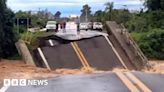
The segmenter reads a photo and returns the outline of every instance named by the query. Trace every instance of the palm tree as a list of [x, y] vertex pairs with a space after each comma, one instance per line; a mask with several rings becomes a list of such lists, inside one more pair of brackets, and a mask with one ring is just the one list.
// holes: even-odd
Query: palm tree
[[112, 2], [109, 2], [105, 3], [106, 8], [105, 9], [105, 10], [109, 15], [109, 20], [113, 19], [112, 18], [112, 13], [114, 5], [114, 3]]

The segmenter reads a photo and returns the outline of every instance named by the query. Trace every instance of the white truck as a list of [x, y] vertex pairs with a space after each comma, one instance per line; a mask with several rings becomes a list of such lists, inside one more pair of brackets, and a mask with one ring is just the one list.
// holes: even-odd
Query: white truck
[[55, 21], [48, 21], [46, 26], [47, 32], [50, 31], [57, 31], [56, 28], [56, 26], [57, 22]]
[[98, 30], [102, 31], [103, 30], [103, 26], [101, 22], [94, 22], [93, 24], [93, 28], [94, 30]]
[[88, 23], [86, 22], [82, 22], [84, 23], [80, 23], [80, 30], [88, 30]]

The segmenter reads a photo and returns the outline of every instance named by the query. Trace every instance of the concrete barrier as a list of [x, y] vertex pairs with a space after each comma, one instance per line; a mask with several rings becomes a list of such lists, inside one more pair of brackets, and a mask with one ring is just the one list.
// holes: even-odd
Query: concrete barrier
[[23, 59], [26, 63], [26, 64], [30, 65], [35, 66], [35, 64], [31, 54], [24, 41], [23, 40], [19, 40], [19, 41], [15, 43], [17, 49], [19, 54], [21, 55]]
[[138, 46], [132, 38], [125, 27], [119, 26], [116, 22], [112, 21], [108, 21], [107, 23], [106, 21], [107, 28], [108, 26], [110, 30], [112, 35], [116, 38], [123, 49], [132, 63], [136, 66], [138, 70], [145, 68], [149, 68], [152, 67], [148, 64], [148, 60], [144, 55]]

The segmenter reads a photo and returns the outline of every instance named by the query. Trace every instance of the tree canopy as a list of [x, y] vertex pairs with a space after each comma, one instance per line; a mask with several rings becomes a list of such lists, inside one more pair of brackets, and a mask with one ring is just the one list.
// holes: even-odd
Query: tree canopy
[[145, 6], [149, 9], [148, 10], [152, 11], [155, 10], [164, 10], [164, 0], [146, 0], [145, 2]]
[[89, 21], [89, 20], [91, 17], [91, 8], [87, 3], [85, 6], [84, 4], [82, 11], [81, 9], [81, 13], [80, 20], [84, 22], [85, 21]]
[[6, 4], [6, 0], [0, 0], [0, 57], [2, 58], [6, 58], [10, 56], [11, 56], [16, 53], [15, 42], [16, 41], [15, 36], [13, 30], [14, 17], [14, 13], [8, 8], [7, 8]]
[[57, 11], [54, 16], [56, 18], [54, 19], [59, 19], [61, 14], [61, 12], [59, 11]]
[[105, 3], [106, 8], [105, 9], [105, 11], [107, 12], [107, 16], [108, 14], [110, 21], [112, 18], [112, 13], [114, 5], [114, 3], [112, 2], [109, 2]]

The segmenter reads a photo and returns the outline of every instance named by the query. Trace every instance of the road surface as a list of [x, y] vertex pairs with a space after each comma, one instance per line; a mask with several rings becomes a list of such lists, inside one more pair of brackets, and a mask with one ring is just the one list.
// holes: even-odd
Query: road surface
[[[42, 47], [41, 47], [39, 52], [38, 49], [34, 51], [34, 56], [36, 60], [36, 61], [41, 63], [40, 66], [48, 67], [51, 69], [66, 68], [75, 69], [83, 67], [87, 64], [91, 67], [100, 70], [111, 70], [114, 68], [124, 68], [124, 67], [116, 54], [111, 46], [103, 36], [97, 36], [99, 37], [88, 38], [90, 39], [85, 39], [77, 41], [72, 41], [78, 46], [74, 46], [74, 44], [71, 45], [72, 42], [65, 44], [61, 44], [56, 46]], [[57, 42], [52, 40], [51, 38], [53, 45], [54, 43], [53, 42]], [[46, 61], [48, 65], [45, 64]], [[81, 54], [78, 54], [79, 53]], [[44, 55], [41, 55], [42, 54]], [[86, 64], [83, 64], [84, 63]], [[86, 66], [87, 68], [87, 65]]]
[[[21, 86], [14, 87], [12, 86], [6, 89], [4, 92], [45, 92], [163, 92], [164, 90], [164, 86], [163, 88], [164, 82], [164, 75], [150, 73], [134, 72], [130, 73], [130, 72], [114, 72], [116, 73], [110, 72], [105, 72], [107, 73], [91, 74], [85, 75], [81, 74], [77, 75], [66, 75], [61, 77], [51, 78], [48, 79], [48, 85], [46, 86], [31, 86], [19, 87]], [[129, 74], [129, 73], [135, 76], [133, 77], [135, 78], [129, 77], [126, 74], [126, 73]], [[122, 80], [123, 78], [124, 80], [124, 81]], [[142, 86], [139, 85], [144, 85]], [[126, 79], [127, 77], [127, 81]], [[137, 80], [139, 81], [136, 81]], [[133, 81], [135, 82], [132, 82]]]

